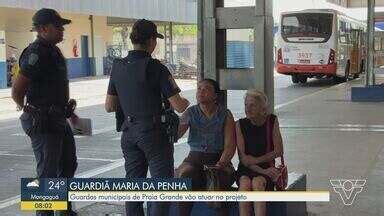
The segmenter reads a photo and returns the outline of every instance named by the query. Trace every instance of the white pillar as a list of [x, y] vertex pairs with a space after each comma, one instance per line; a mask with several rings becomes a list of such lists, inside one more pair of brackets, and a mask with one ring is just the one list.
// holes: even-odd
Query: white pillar
[[273, 33], [272, 31], [274, 23], [273, 18], [273, 1], [267, 0], [256, 0], [256, 4], [255, 8], [256, 12], [256, 17], [254, 31], [254, 57], [255, 73], [256, 77], [255, 82], [255, 89], [265, 92], [269, 100], [269, 109], [272, 113], [274, 109], [274, 80], [273, 49]]
[[368, 9], [367, 22], [367, 54], [365, 84], [367, 86], [374, 85], [374, 76], [373, 71], [374, 63], [373, 65], [374, 43], [374, 31], [375, 31], [374, 27], [375, 11], [375, 0], [368, 0], [367, 11]]

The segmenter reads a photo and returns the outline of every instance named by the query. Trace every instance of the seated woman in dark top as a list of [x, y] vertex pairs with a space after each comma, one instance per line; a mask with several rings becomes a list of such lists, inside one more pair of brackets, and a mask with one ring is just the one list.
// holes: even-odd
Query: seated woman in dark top
[[[191, 178], [193, 190], [205, 190], [206, 180], [203, 168], [204, 165], [212, 166], [218, 170], [219, 181], [222, 186], [222, 190], [227, 190], [232, 184], [234, 180], [234, 169], [230, 161], [234, 155], [236, 150], [235, 127], [235, 123], [231, 112], [223, 106], [218, 104], [220, 92], [218, 84], [214, 80], [204, 79], [198, 83], [196, 98], [198, 104], [190, 107], [183, 114], [180, 120], [179, 137], [183, 136], [189, 128], [188, 144], [190, 147], [190, 151], [188, 155], [184, 160], [177, 170], [177, 176], [183, 178]], [[179, 202], [179, 215], [186, 216], [190, 215], [192, 209], [193, 203], [189, 202]], [[218, 212], [222, 215], [226, 215], [226, 208], [221, 208]]]
[[[264, 93], [256, 90], [248, 90], [245, 97], [245, 110], [246, 118], [241, 119], [236, 122], [236, 131], [237, 147], [240, 161], [237, 173], [237, 182], [240, 191], [266, 191], [274, 190], [274, 183], [281, 173], [275, 167], [271, 167], [269, 163], [282, 155], [283, 151], [282, 139], [277, 118], [274, 114], [267, 114], [268, 100]], [[255, 216], [262, 216], [266, 215], [266, 202], [254, 202]], [[240, 202], [239, 205], [240, 216], [249, 216], [251, 209], [251, 203], [247, 202]], [[267, 152], [267, 121], [272, 129], [271, 142], [273, 142], [273, 151]]]

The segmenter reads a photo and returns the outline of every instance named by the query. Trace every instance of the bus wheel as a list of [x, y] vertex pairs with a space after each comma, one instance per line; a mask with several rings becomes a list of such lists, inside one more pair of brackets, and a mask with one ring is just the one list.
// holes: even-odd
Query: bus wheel
[[303, 84], [307, 82], [308, 77], [304, 76], [300, 76], [299, 78], [299, 82]]
[[297, 75], [291, 75], [291, 78], [292, 82], [296, 84], [297, 83], [299, 83], [299, 76]]
[[333, 80], [335, 83], [339, 83], [344, 81], [344, 77], [340, 77], [340, 76], [335, 75], [333, 76]]

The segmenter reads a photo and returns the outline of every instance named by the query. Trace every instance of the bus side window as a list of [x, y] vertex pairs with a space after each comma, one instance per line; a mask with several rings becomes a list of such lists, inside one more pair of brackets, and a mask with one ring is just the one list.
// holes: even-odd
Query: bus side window
[[382, 37], [381, 40], [381, 51], [384, 47], [384, 39]]
[[381, 38], [379, 37], [375, 37], [374, 40], [374, 50], [376, 51], [380, 51], [381, 49]]
[[340, 20], [339, 21], [339, 30], [341, 33], [345, 33], [346, 31], [346, 23], [344, 21]]
[[349, 44], [350, 42], [350, 32], [351, 28], [350, 23], [345, 22], [341, 20], [339, 20], [339, 42], [345, 44]]

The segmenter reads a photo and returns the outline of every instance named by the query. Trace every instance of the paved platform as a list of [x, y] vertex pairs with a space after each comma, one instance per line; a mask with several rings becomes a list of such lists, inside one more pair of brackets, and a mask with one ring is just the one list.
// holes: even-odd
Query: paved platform
[[[372, 178], [370, 173], [376, 173], [375, 168], [380, 161], [380, 153], [383, 149], [384, 127], [383, 121], [384, 117], [384, 103], [361, 103], [351, 102], [350, 90], [352, 86], [359, 86], [361, 81], [357, 80], [335, 86], [316, 93], [316, 94], [278, 110], [277, 113], [281, 120], [281, 124], [284, 132], [285, 152], [290, 169], [307, 174], [308, 180], [308, 190], [312, 190], [328, 188], [331, 192], [331, 203], [308, 203], [308, 210], [319, 215], [373, 215], [382, 215], [383, 208], [384, 190], [372, 190], [376, 187], [383, 188], [384, 181]], [[329, 183], [329, 179], [367, 179], [367, 184], [362, 193], [358, 195], [352, 206], [344, 206], [338, 194], [334, 193]], [[354, 211], [367, 202], [364, 196], [376, 201], [359, 210], [367, 212], [363, 214]], [[383, 171], [380, 178], [384, 177]]]

